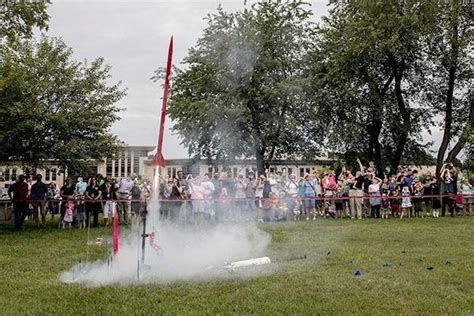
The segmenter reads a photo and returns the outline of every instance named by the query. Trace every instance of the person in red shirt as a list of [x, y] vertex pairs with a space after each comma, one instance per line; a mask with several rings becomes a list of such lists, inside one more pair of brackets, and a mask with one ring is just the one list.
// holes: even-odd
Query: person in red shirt
[[15, 230], [19, 231], [22, 229], [23, 223], [25, 219], [28, 214], [28, 204], [29, 206], [28, 199], [28, 185], [25, 181], [25, 176], [21, 174], [18, 178], [18, 181], [11, 185], [8, 190], [8, 194], [13, 203], [14, 207], [15, 226]]

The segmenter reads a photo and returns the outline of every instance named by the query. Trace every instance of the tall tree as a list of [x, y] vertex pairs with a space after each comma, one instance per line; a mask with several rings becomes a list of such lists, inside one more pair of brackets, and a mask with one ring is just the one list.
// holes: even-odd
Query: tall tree
[[311, 24], [307, 21], [311, 13], [302, 1], [281, 0], [277, 1], [264, 0], [259, 2], [242, 12], [228, 13], [219, 8], [216, 14], [207, 16], [208, 25], [195, 47], [189, 50], [188, 56], [184, 59], [187, 69], [177, 74], [171, 92], [169, 111], [170, 116], [176, 123], [174, 128], [179, 134], [192, 155], [219, 159], [246, 156], [256, 157], [258, 173], [264, 172], [264, 162], [284, 154], [291, 155], [314, 145], [316, 140], [308, 137], [313, 126], [304, 123], [308, 107], [303, 96], [303, 88], [306, 82], [303, 75], [304, 57], [310, 44]]
[[0, 7], [0, 39], [5, 39], [12, 40], [16, 38], [28, 38], [32, 36], [33, 29], [37, 27], [40, 29], [47, 29], [49, 18], [47, 12], [47, 8], [50, 3], [50, 0], [28, 1], [10, 1], [6, 0], [1, 2]]
[[109, 85], [110, 67], [105, 65], [100, 57], [89, 64], [72, 60], [72, 51], [62, 40], [43, 37], [40, 41], [24, 40], [11, 42], [9, 46], [1, 50], [1, 56], [4, 62], [0, 64], [0, 135], [0, 161], [15, 161], [32, 166], [40, 166], [50, 159], [54, 159], [63, 167], [76, 167], [89, 159], [101, 159], [115, 151], [117, 139], [110, 132], [111, 124], [120, 118], [116, 115], [120, 109], [114, 104], [126, 94], [117, 84]]
[[[427, 37], [427, 52], [425, 62], [430, 71], [426, 87], [424, 101], [432, 106], [435, 114], [443, 117], [440, 125], [443, 129], [443, 137], [438, 151], [436, 172], [438, 176], [443, 163], [446, 159], [452, 163], [467, 143], [472, 141], [474, 126], [474, 103], [472, 97], [472, 45], [473, 37], [472, 22], [474, 18], [474, 10], [471, 4], [461, 0], [454, 0], [450, 1], [436, 1], [436, 22], [429, 37]], [[446, 156], [450, 144], [454, 145]]]
[[[417, 85], [421, 82], [418, 73], [418, 63], [423, 52], [423, 40], [433, 22], [433, 8], [430, 2], [416, 1], [379, 0], [375, 1], [364, 0], [360, 1], [330, 1], [329, 17], [325, 18], [319, 30], [320, 44], [313, 54], [313, 93], [320, 96], [317, 102], [321, 110], [326, 112], [329, 135], [329, 145], [338, 151], [363, 152], [368, 159], [374, 160], [382, 171], [387, 163], [390, 172], [395, 172], [404, 157], [404, 153], [422, 150], [423, 146], [418, 141], [422, 123], [430, 120], [427, 110], [420, 105], [415, 105], [418, 100]], [[408, 146], [417, 147], [410, 151], [405, 151]]]

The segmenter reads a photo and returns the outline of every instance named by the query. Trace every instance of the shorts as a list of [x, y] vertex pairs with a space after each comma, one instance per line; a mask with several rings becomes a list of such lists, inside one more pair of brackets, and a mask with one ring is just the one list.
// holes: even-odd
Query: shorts
[[389, 208], [382, 208], [381, 211], [385, 213], [390, 213], [391, 211], [391, 209]]
[[196, 213], [204, 213], [205, 207], [205, 201], [201, 200], [194, 200], [193, 202], [192, 200], [192, 204], [193, 212]]
[[103, 218], [106, 219], [108, 218], [108, 214], [111, 213], [112, 215], [115, 213], [116, 209], [116, 202], [112, 201], [106, 201], [103, 208]]
[[411, 208], [412, 207], [412, 203], [410, 202], [408, 203], [402, 203], [401, 207], [404, 208]]
[[303, 206], [304, 204], [305, 209], [315, 208], [315, 202], [316, 202], [314, 198], [315, 197], [304, 197], [303, 202]]
[[336, 202], [335, 205], [336, 210], [338, 211], [342, 211], [343, 209], [343, 202]]

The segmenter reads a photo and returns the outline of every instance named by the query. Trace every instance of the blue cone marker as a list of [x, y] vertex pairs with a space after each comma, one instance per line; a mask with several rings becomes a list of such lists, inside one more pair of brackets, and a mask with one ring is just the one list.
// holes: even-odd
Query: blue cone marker
[[401, 260], [399, 264], [401, 268], [402, 267], [404, 266], [404, 262], [402, 261]]
[[356, 276], [361, 276], [361, 271], [358, 269], [357, 269], [354, 274]]

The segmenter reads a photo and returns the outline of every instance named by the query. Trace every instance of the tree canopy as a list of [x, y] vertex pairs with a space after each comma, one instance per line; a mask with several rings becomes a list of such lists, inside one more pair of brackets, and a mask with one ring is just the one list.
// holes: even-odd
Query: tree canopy
[[219, 8], [217, 14], [208, 16], [208, 26], [185, 60], [186, 70], [179, 71], [175, 78], [170, 107], [171, 118], [176, 121], [175, 128], [192, 155], [231, 158], [242, 155], [257, 157], [258, 169], [262, 171], [262, 161], [284, 154], [304, 157], [306, 153], [324, 149], [349, 162], [357, 156], [375, 162], [380, 173], [395, 173], [401, 164], [433, 164], [431, 143], [423, 142], [423, 134], [442, 124], [445, 132], [438, 156], [438, 164], [443, 161], [449, 144], [456, 140], [447, 156], [447, 160], [454, 161], [461, 150], [472, 141], [474, 107], [468, 86], [472, 75], [469, 59], [469, 45], [472, 41], [472, 30], [469, 26], [474, 10], [459, 0], [449, 1], [389, 0], [329, 1], [329, 15], [317, 26], [309, 22], [311, 12], [303, 1], [262, 1], [241, 12], [227, 13]]
[[72, 50], [60, 39], [43, 37], [40, 41], [26, 40], [15, 40], [1, 50], [0, 80], [0, 143], [2, 148], [0, 155], [0, 161], [14, 161], [31, 166], [41, 166], [49, 159], [53, 159], [62, 166], [72, 168], [85, 163], [87, 159], [101, 159], [114, 152], [117, 140], [110, 132], [111, 125], [119, 118], [117, 113], [121, 110], [114, 104], [123, 97], [126, 92], [117, 85], [109, 85], [110, 67], [105, 65], [103, 59], [99, 58], [90, 63], [74, 61], [72, 57]]
[[306, 66], [304, 59], [311, 44], [311, 24], [307, 21], [311, 13], [303, 1], [261, 1], [242, 12], [228, 13], [219, 8], [217, 13], [207, 16], [208, 25], [196, 46], [190, 49], [184, 63], [188, 68], [184, 71], [179, 71], [174, 79], [169, 106], [170, 117], [175, 121], [174, 129], [178, 132], [191, 154], [202, 157], [225, 158], [234, 158], [242, 155], [256, 157], [258, 172], [263, 173], [265, 160], [270, 160], [282, 154], [289, 155], [299, 153], [312, 146], [315, 140], [310, 138], [312, 126], [305, 121], [305, 114], [308, 110], [303, 91], [306, 81], [303, 70]]

